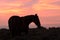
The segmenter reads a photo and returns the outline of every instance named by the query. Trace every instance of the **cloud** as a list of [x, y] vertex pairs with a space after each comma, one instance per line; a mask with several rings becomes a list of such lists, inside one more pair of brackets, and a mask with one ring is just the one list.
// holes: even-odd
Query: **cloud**
[[24, 5], [20, 7], [29, 7], [38, 2], [38, 0], [31, 0], [31, 1], [24, 3]]
[[51, 3], [49, 4], [51, 4], [60, 6], [60, 1], [56, 1]]
[[0, 0], [0, 2], [13, 2], [17, 0], [15, 0]]

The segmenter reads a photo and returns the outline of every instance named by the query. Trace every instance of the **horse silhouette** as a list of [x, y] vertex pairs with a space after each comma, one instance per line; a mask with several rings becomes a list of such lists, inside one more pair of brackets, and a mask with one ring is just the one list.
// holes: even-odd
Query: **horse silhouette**
[[29, 28], [29, 24], [32, 22], [34, 22], [37, 26], [39, 29], [41, 25], [38, 17], [36, 13], [35, 15], [30, 15], [21, 17], [17, 16], [14, 16], [10, 17], [9, 21], [8, 19], [9, 29], [12, 34], [12, 36], [21, 35], [21, 32], [25, 32], [27, 35]]

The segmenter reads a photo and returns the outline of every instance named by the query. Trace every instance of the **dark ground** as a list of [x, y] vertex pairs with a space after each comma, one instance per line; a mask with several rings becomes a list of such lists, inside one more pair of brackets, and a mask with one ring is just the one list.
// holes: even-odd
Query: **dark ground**
[[52, 28], [46, 29], [42, 27], [41, 29], [36, 28], [34, 29], [29, 29], [29, 31], [27, 35], [24, 35], [22, 32], [22, 36], [17, 36], [13, 38], [12, 37], [8, 29], [0, 29], [0, 40], [60, 40], [60, 28]]

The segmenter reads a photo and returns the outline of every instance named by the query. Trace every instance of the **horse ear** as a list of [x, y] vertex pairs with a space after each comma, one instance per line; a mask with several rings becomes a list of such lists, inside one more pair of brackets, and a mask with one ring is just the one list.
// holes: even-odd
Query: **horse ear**
[[37, 16], [37, 14], [34, 15]]

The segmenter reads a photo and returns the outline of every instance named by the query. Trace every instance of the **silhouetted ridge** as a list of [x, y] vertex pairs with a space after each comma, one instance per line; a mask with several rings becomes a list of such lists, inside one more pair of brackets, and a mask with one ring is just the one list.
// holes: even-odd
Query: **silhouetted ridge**
[[[23, 36], [24, 35], [20, 36], [15, 36], [13, 39], [8, 29], [0, 29], [0, 40], [60, 40], [60, 28], [54, 28], [44, 29], [43, 27], [40, 29], [37, 28], [29, 29], [28, 34]], [[42, 31], [42, 29], [43, 29], [43, 30]]]

